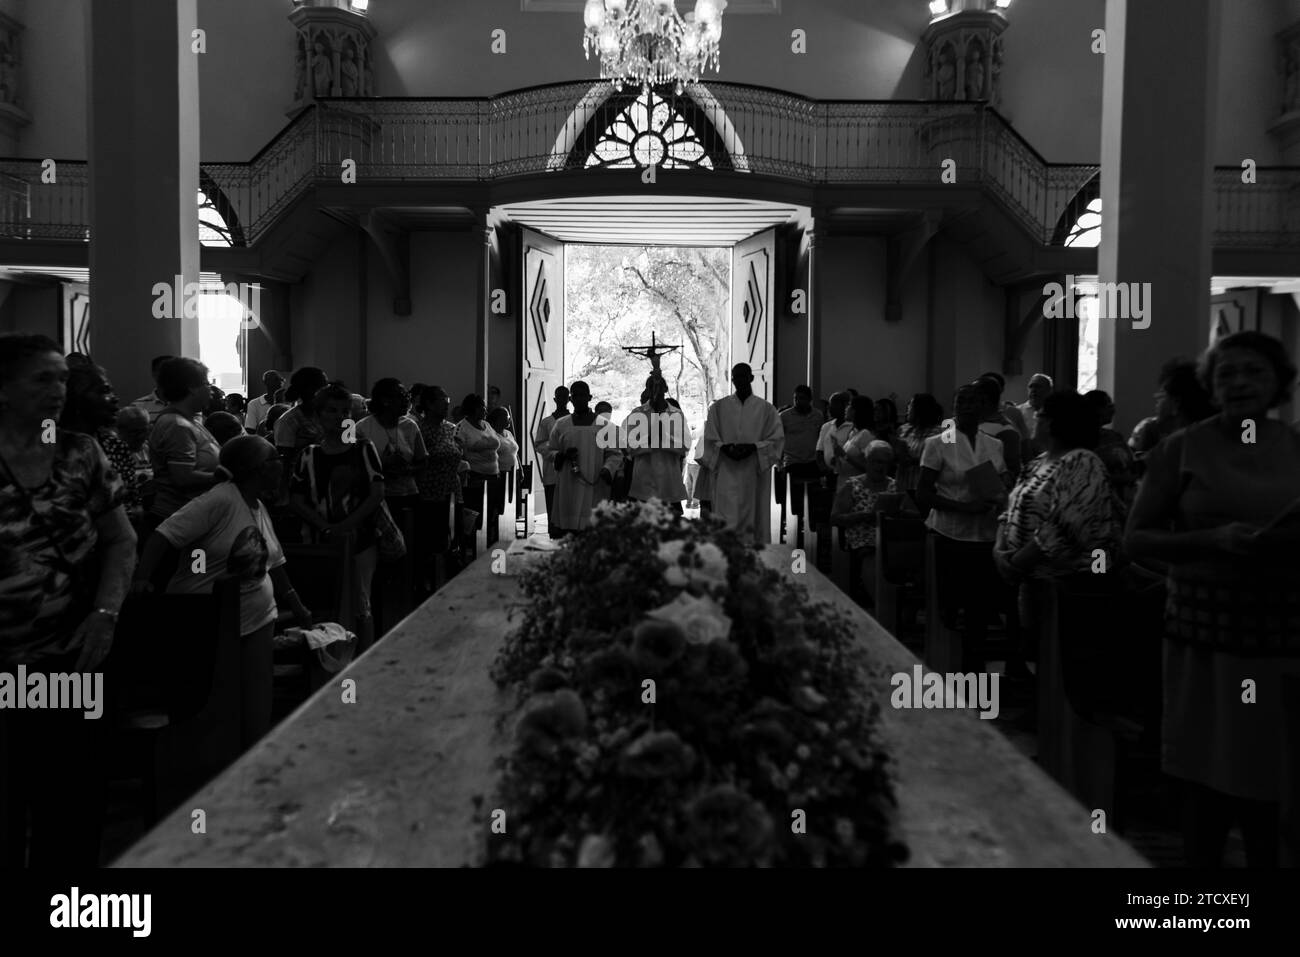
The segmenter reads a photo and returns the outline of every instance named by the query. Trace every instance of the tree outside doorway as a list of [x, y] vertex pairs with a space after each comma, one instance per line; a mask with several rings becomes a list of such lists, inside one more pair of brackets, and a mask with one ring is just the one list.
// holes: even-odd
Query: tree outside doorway
[[651, 366], [646, 359], [624, 352], [622, 347], [650, 344], [652, 331], [660, 343], [682, 345], [680, 350], [664, 355], [660, 363], [670, 396], [678, 400], [695, 436], [700, 435], [709, 404], [729, 391], [731, 253], [727, 248], [593, 246], [568, 244], [565, 269], [567, 287], [565, 382], [587, 381], [594, 401], [608, 401], [614, 409], [613, 421], [618, 423], [637, 405]]

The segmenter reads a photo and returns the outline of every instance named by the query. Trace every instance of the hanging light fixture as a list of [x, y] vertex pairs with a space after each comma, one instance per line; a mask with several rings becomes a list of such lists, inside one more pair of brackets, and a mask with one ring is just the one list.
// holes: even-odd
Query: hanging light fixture
[[716, 73], [719, 66], [722, 16], [728, 0], [696, 0], [695, 9], [683, 16], [676, 11], [675, 0], [587, 0], [584, 12], [584, 51], [588, 59], [594, 50], [601, 60], [601, 78], [612, 79], [617, 89], [626, 85], [640, 86], [643, 91], [671, 83], [680, 96], [687, 84], [698, 82], [704, 69], [711, 65]]

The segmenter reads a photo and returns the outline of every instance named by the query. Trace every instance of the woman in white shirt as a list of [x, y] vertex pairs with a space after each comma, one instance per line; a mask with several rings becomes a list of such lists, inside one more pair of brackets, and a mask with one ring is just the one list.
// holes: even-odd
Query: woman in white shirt
[[498, 454], [502, 439], [485, 419], [486, 405], [482, 397], [471, 393], [464, 398], [461, 407], [463, 417], [456, 427], [456, 437], [461, 443], [469, 468], [465, 480], [466, 486], [465, 501], [466, 507], [480, 513], [474, 529], [482, 528], [482, 518], [484, 510], [484, 489], [499, 475], [499, 463]]
[[859, 396], [852, 399], [850, 410], [850, 416], [853, 423], [853, 429], [847, 441], [840, 445], [838, 440], [832, 435], [837, 473], [842, 480], [865, 474], [867, 467], [865, 455], [867, 449], [876, 439], [873, 429], [875, 421], [875, 405], [871, 397]]
[[497, 452], [498, 473], [494, 480], [488, 484], [489, 494], [489, 514], [495, 517], [504, 514], [509, 476], [513, 474], [517, 466], [519, 446], [509, 427], [510, 419], [509, 409], [501, 405], [490, 411], [486, 417], [487, 424], [497, 435], [500, 443]]

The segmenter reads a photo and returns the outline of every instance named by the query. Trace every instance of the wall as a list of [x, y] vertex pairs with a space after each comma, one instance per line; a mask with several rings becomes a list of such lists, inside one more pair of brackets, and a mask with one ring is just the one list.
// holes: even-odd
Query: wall
[[0, 280], [0, 334], [15, 332], [30, 334], [44, 334], [59, 342], [62, 335], [62, 299], [61, 288], [58, 283], [36, 285]]
[[[595, 75], [595, 64], [582, 57], [580, 14], [521, 13], [519, 0], [373, 0], [371, 18], [380, 35], [376, 56], [376, 85], [385, 96], [473, 96]], [[916, 47], [928, 21], [925, 0], [787, 0], [782, 15], [728, 15], [725, 19], [721, 80], [780, 88], [816, 98], [911, 99], [922, 95], [924, 62]], [[1017, 0], [1009, 12], [1003, 110], [1030, 143], [1052, 162], [1096, 162], [1100, 153], [1101, 57], [1090, 52], [1092, 30], [1104, 22], [1104, 0]], [[199, 0], [199, 21], [207, 33], [208, 51], [200, 58], [202, 155], [206, 162], [250, 159], [286, 123], [293, 76], [293, 28], [287, 18], [289, 3], [272, 0]], [[77, 158], [85, 156], [84, 0], [41, 0], [26, 5], [24, 84], [34, 122], [21, 136], [21, 156]], [[1283, 25], [1300, 19], [1267, 0], [1237, 0], [1225, 5], [1218, 162], [1234, 166], [1247, 151], [1264, 164], [1279, 161], [1266, 130], [1280, 97], [1272, 34]], [[792, 54], [790, 36], [793, 29], [806, 30], [808, 54]], [[490, 51], [492, 29], [506, 30], [507, 52], [498, 56]]]

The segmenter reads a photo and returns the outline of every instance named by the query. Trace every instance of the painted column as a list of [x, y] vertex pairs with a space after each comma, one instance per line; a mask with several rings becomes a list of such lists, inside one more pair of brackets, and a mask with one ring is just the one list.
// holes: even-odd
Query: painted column
[[1211, 245], [1215, 226], [1213, 141], [1219, 56], [1220, 0], [1108, 0], [1106, 11], [1101, 185], [1103, 204], [1102, 240], [1099, 251], [1100, 297], [1099, 388], [1111, 392], [1119, 409], [1115, 427], [1125, 431], [1154, 410], [1152, 397], [1161, 365], [1173, 356], [1195, 357], [1207, 344], [1210, 309]]
[[[124, 402], [153, 390], [149, 360], [160, 354], [198, 356], [198, 320], [184, 317], [185, 285], [196, 293], [200, 267], [197, 202], [199, 179], [199, 104], [198, 57], [191, 32], [198, 28], [196, 0], [140, 0], [127, 4], [86, 4], [91, 247], [90, 251], [91, 347], [94, 360], [108, 368]], [[158, 283], [180, 294], [172, 300], [172, 318], [155, 318]], [[175, 300], [182, 301], [181, 315], [175, 315]]]

